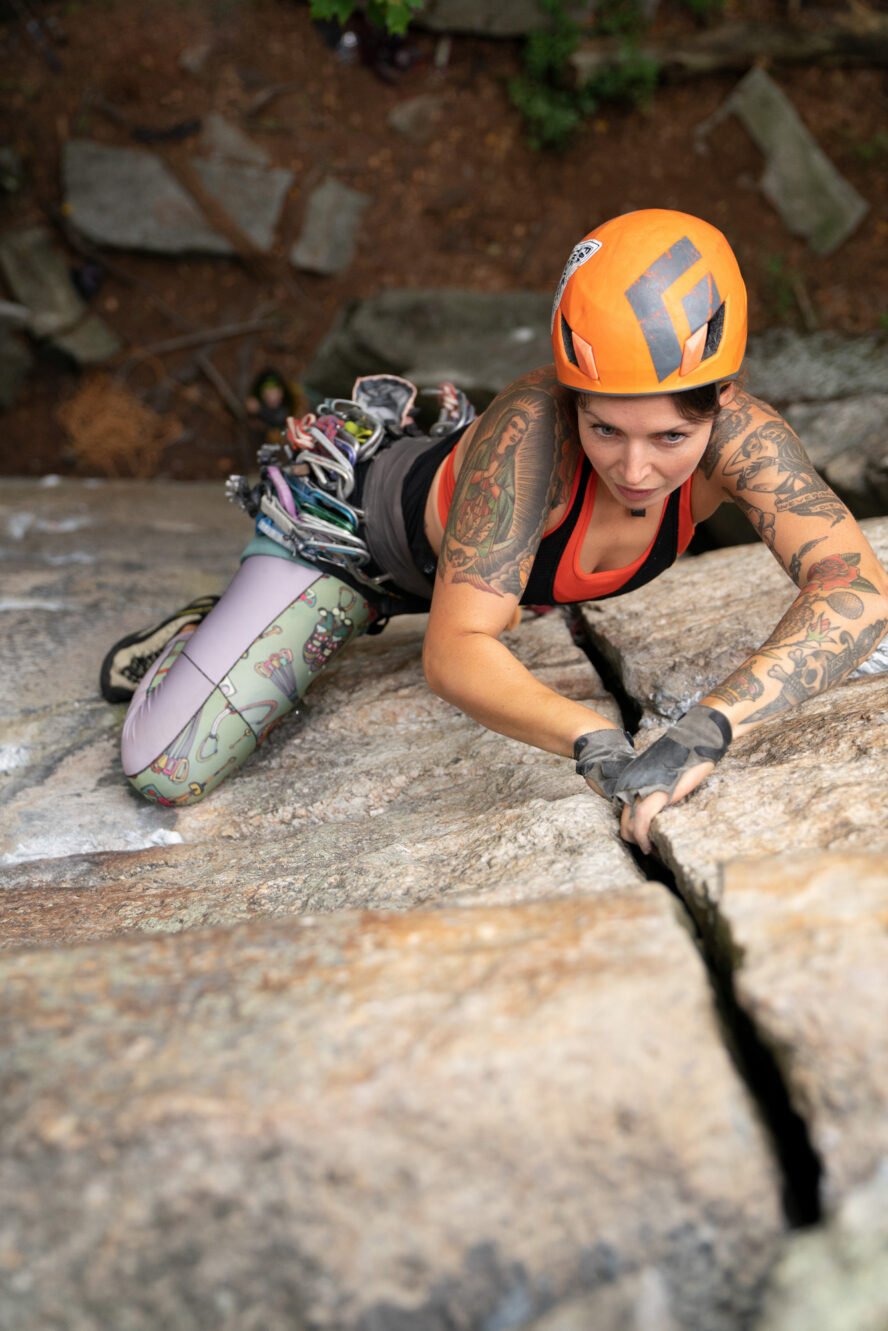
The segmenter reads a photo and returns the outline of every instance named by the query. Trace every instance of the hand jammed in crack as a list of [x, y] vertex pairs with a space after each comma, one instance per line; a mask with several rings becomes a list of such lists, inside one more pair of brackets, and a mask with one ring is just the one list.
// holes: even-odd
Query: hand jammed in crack
[[615, 798], [626, 806], [621, 815], [621, 833], [625, 839], [637, 843], [645, 853], [651, 853], [649, 830], [652, 819], [669, 803], [677, 802], [693, 791], [723, 757], [732, 739], [731, 723], [717, 709], [698, 705], [693, 707], [663, 735], [624, 768], [614, 786]]
[[[766, 641], [687, 715], [703, 710], [717, 729], [694, 755], [694, 737], [669, 782], [639, 783], [620, 812], [621, 835], [649, 853], [651, 824], [662, 808], [686, 798], [706, 779], [728, 742], [839, 682], [877, 648], [888, 627], [888, 580], [855, 521], [812, 468], [791, 429], [769, 408], [732, 384], [712, 386], [710, 415], [687, 420], [680, 393], [637, 397], [571, 396], [547, 370], [526, 375], [496, 400], [456, 449], [457, 484], [453, 501], [463, 516], [442, 529], [436, 584], [425, 647], [426, 676], [433, 689], [486, 726], [551, 752], [568, 753], [592, 736], [608, 733], [617, 752], [621, 742], [610, 718], [547, 688], [519, 664], [502, 638], [528, 588], [536, 595], [535, 562], [545, 532], [557, 532], [577, 508], [584, 484], [593, 521], [572, 554], [577, 596], [589, 598], [627, 582], [622, 566], [637, 566], [656, 543], [677, 489], [696, 523], [710, 515], [726, 499], [734, 499], [800, 591]], [[624, 482], [642, 479], [651, 492], [644, 518], [634, 517]], [[637, 779], [651, 759], [642, 753], [624, 766]], [[610, 798], [608, 783], [580, 769], [590, 786]], [[488, 484], [491, 466], [499, 479], [496, 495]], [[439, 533], [428, 523], [433, 547]], [[661, 741], [650, 751], [661, 757]]]

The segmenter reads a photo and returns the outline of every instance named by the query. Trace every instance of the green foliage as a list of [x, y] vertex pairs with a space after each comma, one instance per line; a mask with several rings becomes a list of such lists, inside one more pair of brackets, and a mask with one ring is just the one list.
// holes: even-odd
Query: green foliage
[[637, 39], [644, 26], [644, 17], [640, 6], [636, 0], [601, 0], [595, 11], [597, 33], [601, 35], [621, 38], [628, 41]]
[[[424, 0], [369, 0], [366, 10], [368, 20], [376, 26], [383, 27], [390, 33], [400, 35], [406, 31], [414, 11], [422, 7]], [[333, 20], [344, 26], [357, 7], [357, 0], [310, 0], [310, 11], [313, 18]]]
[[870, 138], [854, 144], [854, 153], [861, 162], [868, 165], [872, 165], [877, 163], [888, 155], [888, 132], [880, 130], [874, 133]]
[[640, 105], [648, 101], [656, 85], [658, 74], [656, 62], [639, 52], [636, 40], [644, 22], [636, 0], [602, 0], [596, 12], [596, 32], [620, 38], [620, 52], [614, 64], [604, 67], [581, 88], [570, 86], [568, 64], [579, 43], [581, 30], [565, 11], [564, 0], [539, 0], [540, 7], [551, 19], [548, 26], [527, 36], [523, 54], [524, 73], [509, 82], [509, 98], [523, 116], [531, 145], [540, 149], [558, 149], [564, 147], [580, 124], [606, 102]]
[[[529, 78], [538, 81], [560, 77], [579, 42], [580, 28], [562, 12], [553, 15], [554, 23], [551, 28], [540, 29], [529, 34], [526, 40], [523, 53], [523, 64]], [[552, 5], [540, 0], [544, 7], [551, 12]]]
[[520, 76], [510, 81], [508, 89], [511, 102], [523, 116], [529, 140], [532, 146], [538, 149], [556, 149], [564, 147], [585, 116], [594, 110], [594, 105], [581, 102], [574, 92], [550, 86], [542, 82]]
[[649, 102], [655, 90], [659, 76], [659, 67], [656, 61], [631, 44], [627, 44], [622, 47], [618, 63], [604, 67], [588, 82], [584, 91], [591, 93], [598, 102], [620, 102], [636, 106], [644, 105]]

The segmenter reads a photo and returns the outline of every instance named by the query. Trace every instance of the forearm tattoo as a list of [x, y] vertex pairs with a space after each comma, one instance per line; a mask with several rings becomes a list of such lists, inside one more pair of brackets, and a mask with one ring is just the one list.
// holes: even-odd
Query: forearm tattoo
[[569, 413], [551, 369], [526, 376], [485, 411], [461, 467], [445, 531], [438, 573], [442, 580], [464, 583], [495, 594], [520, 596], [527, 581], [549, 511], [570, 488], [569, 464], [576, 465], [576, 450], [569, 449]]
[[859, 573], [860, 553], [852, 551], [843, 555], [831, 555], [811, 565], [804, 589], [752, 660], [743, 665], [708, 695], [729, 704], [756, 700], [765, 694], [767, 677], [780, 685], [777, 695], [745, 717], [740, 724], [751, 724], [775, 716], [839, 683], [865, 659], [885, 636], [888, 618], [873, 619], [855, 632], [853, 622], [864, 617], [867, 597], [878, 596], [878, 587]]

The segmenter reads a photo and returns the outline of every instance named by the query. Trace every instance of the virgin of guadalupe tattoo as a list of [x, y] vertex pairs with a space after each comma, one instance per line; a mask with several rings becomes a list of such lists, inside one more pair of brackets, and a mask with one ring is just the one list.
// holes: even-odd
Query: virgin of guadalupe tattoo
[[457, 482], [438, 567], [438, 575], [498, 595], [520, 595], [527, 580], [551, 504], [560, 490], [563, 449], [558, 426], [559, 416], [553, 397], [543, 386], [527, 384], [506, 399], [489, 425], [484, 418], [463, 462]]
[[485, 561], [510, 539], [515, 509], [515, 452], [528, 433], [530, 422], [526, 412], [514, 410], [505, 417], [487, 443], [481, 457], [471, 459], [464, 498], [457, 512], [453, 536], [462, 546], [462, 556], [474, 563]]

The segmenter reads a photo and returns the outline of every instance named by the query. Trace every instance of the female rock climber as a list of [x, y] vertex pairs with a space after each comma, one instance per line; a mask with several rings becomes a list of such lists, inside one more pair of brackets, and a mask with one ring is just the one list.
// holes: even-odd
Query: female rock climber
[[[685, 799], [712, 771], [734, 738], [841, 681], [873, 653], [888, 629], [888, 579], [851, 514], [817, 474], [788, 423], [737, 383], [746, 344], [746, 291], [736, 260], [723, 234], [703, 220], [670, 210], [643, 210], [605, 222], [573, 248], [556, 291], [552, 322], [553, 364], [518, 378], [476, 419], [444, 434], [398, 433], [409, 419], [409, 405], [390, 414], [384, 445], [352, 450], [329, 426], [318, 435], [327, 467], [312, 462], [296, 422], [283, 467], [266, 460], [262, 486], [239, 497], [257, 517], [257, 533], [219, 604], [195, 603], [155, 629], [126, 638], [105, 658], [105, 696], [122, 697], [141, 674], [122, 732], [123, 770], [143, 795], [168, 804], [198, 800], [245, 760], [341, 646], [389, 613], [429, 609], [423, 666], [431, 689], [488, 728], [573, 760], [592, 790], [618, 805], [623, 837], [649, 851], [651, 819], [666, 805]], [[642, 753], [610, 720], [542, 685], [501, 640], [523, 605], [562, 605], [619, 595], [653, 580], [687, 548], [695, 527], [725, 501], [736, 503], [800, 591], [762, 646]], [[361, 439], [359, 412], [348, 427]]]

